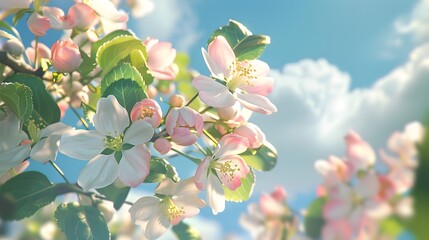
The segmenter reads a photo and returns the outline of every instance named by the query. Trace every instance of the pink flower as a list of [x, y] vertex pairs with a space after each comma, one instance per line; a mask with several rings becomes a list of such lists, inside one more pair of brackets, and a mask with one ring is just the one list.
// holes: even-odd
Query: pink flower
[[154, 148], [161, 154], [166, 154], [171, 150], [172, 146], [170, 142], [166, 139], [164, 138], [160, 138], [156, 140], [155, 140], [154, 144]]
[[[216, 214], [223, 211], [225, 207], [225, 201], [224, 192], [222, 185], [226, 186], [229, 190], [234, 190], [241, 186], [241, 180], [251, 171], [243, 159], [237, 155], [247, 150], [248, 144], [248, 140], [236, 134], [227, 134], [221, 138], [217, 146], [216, 147], [212, 156], [207, 156], [199, 165], [195, 174], [195, 183], [198, 189], [202, 190], [206, 189], [208, 205], [212, 208], [213, 213]], [[215, 171], [216, 175], [212, 172]]]
[[321, 174], [324, 179], [324, 186], [328, 188], [327, 190], [331, 190], [336, 187], [341, 183], [349, 181], [353, 176], [353, 171], [351, 167], [347, 163], [349, 162], [344, 161], [339, 158], [335, 156], [330, 156], [327, 161], [323, 160], [319, 160], [315, 163], [315, 167], [317, 171]]
[[260, 148], [265, 141], [266, 140], [265, 135], [260, 128], [256, 125], [252, 123], [244, 123], [234, 130], [234, 133], [239, 135], [247, 139], [249, 143], [249, 148], [252, 149]]
[[322, 230], [322, 239], [328, 240], [331, 239], [353, 239], [353, 229], [349, 222], [346, 220], [334, 220], [332, 221], [328, 221], [324, 226]]
[[371, 166], [375, 164], [376, 158], [375, 153], [371, 146], [365, 141], [354, 131], [350, 131], [345, 137], [345, 139], [347, 146], [347, 158], [356, 171], [360, 170], [364, 170]]
[[27, 24], [29, 29], [34, 35], [39, 36], [44, 36], [49, 28], [51, 27], [50, 20], [50, 19], [41, 15], [36, 12], [32, 13], [34, 14], [31, 14], [27, 21]]
[[185, 146], [191, 145], [197, 141], [198, 137], [202, 134], [204, 121], [202, 115], [191, 108], [186, 106], [181, 108], [172, 108], [166, 119], [166, 131], [171, 137], [174, 142], [180, 145]]
[[74, 27], [81, 31], [85, 31], [89, 29], [94, 23], [97, 19], [97, 16], [94, 10], [86, 4], [82, 3], [77, 3], [70, 7], [70, 8], [68, 12], [67, 18], [71, 19], [74, 23]]
[[78, 46], [70, 39], [65, 40], [59, 40], [53, 44], [51, 48], [52, 56], [52, 62], [54, 67], [57, 71], [62, 72], [71, 72], [79, 68], [82, 61], [81, 55]]
[[142, 119], [152, 125], [153, 128], [157, 128], [160, 124], [162, 119], [162, 112], [160, 107], [158, 103], [155, 101], [151, 99], [144, 99], [141, 101], [136, 103], [132, 110], [130, 115], [132, 121], [136, 121], [137, 120]]
[[[41, 59], [50, 59], [51, 57], [51, 50], [44, 44], [40, 42], [38, 44], [38, 51], [37, 60], [40, 62]], [[25, 52], [27, 57], [30, 64], [34, 64], [35, 52], [35, 41], [32, 41], [31, 43], [31, 47], [26, 49]]]
[[171, 42], [161, 42], [157, 39], [153, 39], [147, 38], [144, 43], [145, 44], [148, 56], [148, 67], [152, 75], [156, 78], [162, 80], [173, 80], [178, 73], [178, 67], [174, 62], [176, 55], [176, 50], [172, 46]]
[[265, 114], [270, 114], [277, 111], [277, 107], [265, 96], [272, 91], [274, 79], [267, 77], [269, 70], [269, 66], [264, 62], [258, 60], [244, 61], [238, 61], [232, 49], [229, 45], [226, 39], [222, 36], [218, 36], [208, 45], [208, 52], [202, 49], [205, 61], [212, 75], [212, 78], [200, 75], [193, 80], [194, 87], [198, 89], [201, 100], [208, 105], [217, 108], [224, 108], [233, 106], [237, 100], [245, 107], [255, 112]]
[[50, 20], [50, 27], [54, 29], [61, 30], [74, 28], [73, 27], [75, 24], [73, 19], [66, 17], [62, 9], [55, 7], [46, 7], [46, 6], [42, 8], [43, 15]]

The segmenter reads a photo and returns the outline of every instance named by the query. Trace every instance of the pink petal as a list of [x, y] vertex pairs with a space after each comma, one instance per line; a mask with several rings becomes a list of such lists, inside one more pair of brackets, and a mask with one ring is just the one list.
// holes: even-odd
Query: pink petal
[[277, 109], [275, 105], [267, 98], [263, 96], [255, 94], [245, 94], [237, 93], [237, 96], [238, 100], [242, 105], [250, 110], [263, 114], [270, 114], [274, 112], [277, 112]]
[[109, 185], [114, 182], [118, 175], [118, 165], [113, 155], [106, 155], [98, 154], [95, 158], [91, 159], [88, 163], [82, 170], [79, 175], [78, 180], [79, 185], [86, 191], [95, 188], [100, 188], [105, 187]]
[[330, 199], [327, 204], [325, 204], [323, 211], [323, 215], [325, 219], [332, 220], [344, 218], [348, 217], [352, 210], [352, 203], [345, 201], [334, 199]]
[[[223, 74], [223, 76], [228, 77], [233, 69], [232, 68], [233, 64], [236, 60], [235, 55], [231, 47], [223, 36], [218, 36], [208, 45], [208, 54], [211, 60], [209, 62], [205, 61], [211, 70], [216, 69], [220, 70], [222, 72], [213, 72], [214, 75], [218, 75]], [[213, 63], [216, 64], [214, 68], [212, 67]]]
[[193, 80], [193, 86], [198, 89], [200, 99], [205, 103], [210, 106], [217, 108], [223, 108], [230, 107], [234, 105], [236, 101], [235, 97], [231, 93], [226, 86], [212, 79], [202, 75], [200, 75]]
[[209, 173], [207, 185], [206, 196], [208, 204], [212, 209], [213, 214], [216, 215], [220, 212], [223, 212], [225, 208], [225, 200], [224, 191], [221, 183], [217, 177], [210, 173]]
[[198, 166], [195, 175], [195, 183], [196, 187], [200, 190], [205, 190], [207, 186], [207, 182], [208, 174], [210, 163], [212, 159], [211, 157], [206, 157]]
[[149, 173], [150, 167], [149, 165], [150, 163], [151, 154], [145, 145], [137, 145], [132, 148], [128, 150], [122, 152], [122, 158], [119, 164], [119, 177], [121, 181], [127, 185], [132, 187], [136, 187], [143, 182]]
[[222, 165], [219, 170], [217, 167], [216, 171], [222, 183], [229, 189], [233, 191], [241, 185], [241, 179], [246, 177], [250, 170], [244, 160], [239, 156], [227, 156], [216, 161], [216, 163]]
[[249, 144], [247, 139], [237, 134], [227, 134], [220, 139], [218, 144], [214, 152], [215, 158], [221, 158], [224, 156], [235, 155], [240, 154], [247, 150]]

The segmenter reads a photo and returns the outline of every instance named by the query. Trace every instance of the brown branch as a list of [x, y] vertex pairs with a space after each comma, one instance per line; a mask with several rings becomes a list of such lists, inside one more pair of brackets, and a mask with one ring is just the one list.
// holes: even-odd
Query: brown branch
[[29, 65], [24, 62], [20, 61], [18, 61], [10, 56], [11, 55], [8, 55], [6, 51], [0, 51], [0, 63], [1, 63], [9, 67], [14, 71], [16, 72], [30, 74], [42, 78], [44, 74], [44, 72], [42, 68], [34, 69]]

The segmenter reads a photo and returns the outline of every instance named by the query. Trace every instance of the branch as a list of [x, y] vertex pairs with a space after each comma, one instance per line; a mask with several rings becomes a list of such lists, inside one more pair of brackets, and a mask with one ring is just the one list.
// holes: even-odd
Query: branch
[[10, 56], [11, 55], [8, 55], [6, 51], [0, 51], [0, 63], [1, 63], [9, 67], [16, 72], [29, 74], [34, 75], [40, 78], [42, 78], [44, 74], [44, 72], [42, 68], [34, 69], [29, 65], [24, 62], [20, 61], [18, 61]]

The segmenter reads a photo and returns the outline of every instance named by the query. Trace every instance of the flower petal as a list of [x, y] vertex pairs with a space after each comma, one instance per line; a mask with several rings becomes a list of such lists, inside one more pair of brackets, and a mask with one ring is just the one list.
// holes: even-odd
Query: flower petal
[[93, 120], [95, 128], [102, 133], [106, 135], [113, 136], [118, 136], [123, 133], [125, 129], [129, 126], [129, 119], [128, 114], [126, 109], [120, 105], [115, 96], [110, 95], [106, 98], [102, 98], [98, 101], [96, 114], [94, 116]]
[[203, 201], [197, 197], [192, 195], [191, 196], [187, 195], [189, 196], [181, 196], [173, 199], [174, 204], [178, 207], [184, 212], [170, 222], [174, 225], [178, 224], [182, 219], [187, 218], [193, 217], [199, 214], [200, 210], [199, 208], [201, 208], [205, 206], [205, 205], [204, 201]]
[[275, 105], [267, 98], [261, 95], [255, 94], [245, 94], [237, 93], [237, 98], [240, 103], [246, 108], [255, 112], [257, 112], [263, 114], [270, 114], [274, 112], [277, 112], [277, 109]]
[[53, 162], [56, 158], [56, 157], [58, 150], [59, 143], [61, 136], [56, 135], [52, 135], [50, 136], [42, 139], [33, 146], [30, 153], [30, 157], [34, 160], [44, 163], [46, 163], [52, 160]]
[[0, 122], [0, 131], [1, 135], [0, 142], [0, 152], [6, 150], [7, 150], [18, 145], [21, 141], [21, 125], [19, 120], [15, 114], [11, 111], [7, 111], [6, 113], [6, 117], [1, 121]]
[[213, 41], [209, 44], [208, 49], [208, 54], [211, 60], [209, 62], [205, 61], [211, 71], [214, 69], [213, 62], [217, 68], [216, 70], [221, 72], [213, 72], [215, 75], [219, 75], [221, 73], [226, 77], [230, 76], [232, 69], [233, 64], [236, 60], [235, 55], [231, 47], [227, 41], [224, 36], [218, 35], [220, 36], [215, 37]]
[[51, 135], [58, 135], [60, 136], [66, 133], [72, 129], [73, 128], [61, 122], [57, 122], [48, 126], [42, 130], [41, 131], [41, 138], [50, 136]]
[[28, 156], [30, 149], [31, 145], [30, 144], [26, 144], [26, 145], [19, 146], [12, 148], [9, 149], [5, 151], [0, 152], [0, 176], [1, 176], [7, 171], [11, 168], [15, 167], [21, 164], [22, 161]]
[[143, 120], [138, 120], [134, 122], [133, 122], [129, 128], [127, 130], [124, 137], [123, 142], [135, 145], [143, 144], [147, 142], [153, 137], [154, 131], [152, 125]]
[[154, 239], [158, 238], [165, 233], [168, 229], [170, 225], [170, 223], [167, 217], [164, 212], [160, 210], [162, 209], [158, 209], [157, 214], [154, 215], [149, 221], [146, 227], [145, 236], [149, 239]]
[[159, 194], [171, 196], [175, 195], [176, 187], [177, 184], [173, 182], [170, 178], [165, 178], [167, 179], [164, 179], [154, 191], [154, 192]]
[[225, 186], [229, 189], [233, 191], [241, 185], [241, 179], [246, 177], [250, 170], [245, 162], [240, 156], [236, 155], [232, 155], [230, 156], [226, 156], [218, 160], [217, 159], [217, 163], [222, 165], [221, 170], [217, 170], [218, 177]]
[[114, 182], [118, 175], [118, 165], [115, 159], [113, 154], [109, 155], [105, 155], [99, 154], [95, 158], [91, 159], [88, 163], [82, 170], [79, 175], [78, 180], [79, 185], [86, 191], [95, 188], [100, 188], [108, 186]]
[[215, 149], [214, 154], [215, 158], [222, 158], [223, 156], [236, 155], [240, 154], [247, 150], [249, 144], [247, 139], [237, 134], [227, 134], [222, 137], [219, 142]]
[[75, 130], [69, 132], [62, 136], [59, 148], [60, 152], [70, 157], [81, 160], [88, 160], [93, 158], [99, 154], [103, 151], [105, 147], [105, 143], [103, 142], [104, 136], [97, 131], [91, 130]]
[[207, 184], [206, 196], [208, 204], [212, 209], [213, 214], [217, 215], [219, 212], [223, 212], [225, 208], [225, 200], [224, 191], [222, 187], [222, 185], [219, 179], [213, 174], [209, 173]]
[[146, 221], [153, 217], [156, 212], [157, 209], [160, 202], [160, 198], [149, 196], [145, 196], [147, 197], [143, 197], [136, 201], [133, 205], [129, 210], [129, 212], [131, 216], [132, 222], [141, 221]]
[[178, 182], [177, 186], [176, 187], [175, 194], [174, 194], [175, 196], [190, 195], [196, 195], [200, 192], [198, 188], [196, 187], [195, 183], [195, 179], [196, 178], [192, 177], [185, 180]]
[[132, 148], [128, 150], [122, 152], [122, 158], [119, 164], [119, 177], [121, 181], [127, 185], [132, 187], [136, 187], [143, 182], [149, 173], [150, 169], [150, 161], [151, 155], [149, 151], [145, 145], [137, 145]]
[[196, 187], [200, 190], [205, 190], [207, 186], [207, 176], [210, 164], [212, 158], [208, 156], [199, 164], [195, 174], [195, 183]]
[[233, 106], [235, 104], [236, 100], [232, 93], [228, 90], [227, 86], [224, 85], [212, 79], [202, 75], [200, 75], [193, 79], [193, 86], [198, 89], [200, 99], [205, 103], [210, 106], [218, 108], [225, 108]]

